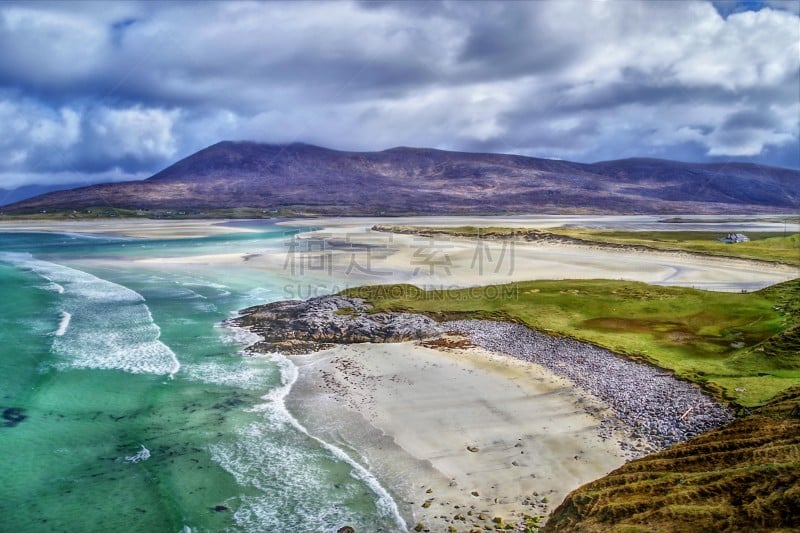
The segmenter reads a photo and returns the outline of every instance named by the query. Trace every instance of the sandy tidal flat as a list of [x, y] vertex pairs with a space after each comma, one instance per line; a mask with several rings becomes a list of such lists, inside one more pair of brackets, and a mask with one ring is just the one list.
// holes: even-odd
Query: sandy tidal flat
[[[183, 255], [179, 257], [147, 258], [151, 263], [232, 265], [273, 272], [280, 271], [294, 277], [312, 276], [323, 285], [320, 294], [365, 284], [410, 283], [422, 287], [439, 289], [545, 279], [618, 279], [722, 291], [755, 290], [800, 276], [800, 268], [762, 262], [675, 252], [651, 252], [565, 244], [485, 241], [444, 236], [433, 238], [370, 231], [374, 223], [404, 223], [452, 225], [500, 225], [542, 229], [567, 224], [584, 227], [620, 227], [631, 229], [662, 225], [656, 217], [497, 217], [493, 218], [445, 217], [410, 219], [332, 219], [283, 221], [280, 225], [326, 227], [321, 230], [305, 232], [295, 241], [289, 236], [278, 251], [261, 248], [255, 240], [251, 249], [236, 253]], [[258, 231], [213, 220], [158, 221], [158, 220], [123, 220], [28, 222], [1, 222], [0, 230], [85, 233], [147, 238], [175, 238]], [[754, 229], [782, 231], [784, 225], [768, 221], [740, 223], [702, 223], [703, 217], [696, 217], [703, 230], [726, 232], [746, 224]], [[671, 224], [677, 229], [689, 229], [686, 224]]]
[[315, 276], [335, 292], [345, 288], [368, 284], [409, 283], [425, 288], [441, 289], [546, 279], [608, 279], [637, 281], [668, 286], [678, 286], [721, 291], [755, 290], [798, 277], [800, 272], [796, 267], [748, 260], [672, 252], [615, 249], [558, 243], [544, 243], [481, 241], [463, 238], [429, 238], [370, 231], [367, 227], [349, 228], [336, 227], [301, 234], [295, 244], [288, 242], [278, 251], [261, 250], [255, 242], [251, 251], [230, 254], [186, 256], [175, 258], [152, 258], [147, 261], [182, 264], [212, 264], [240, 266], [246, 261], [249, 268], [283, 272], [295, 276]]
[[365, 344], [342, 346], [314, 354], [292, 357], [300, 373], [286, 403], [312, 434], [341, 447], [372, 471], [393, 495], [410, 528], [421, 522], [432, 531], [446, 531], [449, 524], [463, 530], [470, 523], [489, 525], [496, 515], [508, 522], [517, 522], [523, 513], [541, 516], [560, 503], [569, 491], [620, 466], [626, 460], [615, 439], [603, 440], [598, 434], [599, 415], [588, 415], [587, 406], [603, 409], [569, 383], [541, 367], [476, 348], [439, 350], [408, 342], [396, 344]]
[[224, 225], [224, 221], [214, 220], [173, 220], [165, 221], [145, 219], [100, 219], [89, 221], [85, 220], [69, 221], [0, 221], [0, 231], [76, 233], [94, 235], [106, 235], [139, 238], [195, 238], [223, 234], [249, 232], [255, 231], [247, 228]]
[[[302, 238], [320, 242], [316, 247], [324, 247], [324, 242], [347, 243], [341, 248], [330, 247], [325, 253], [333, 271], [341, 278], [358, 275], [372, 283], [409, 283], [425, 288], [439, 289], [545, 279], [607, 279], [637, 281], [660, 285], [690, 287], [707, 290], [728, 291], [755, 290], [800, 276], [798, 267], [732, 258], [706, 256], [681, 252], [649, 251], [558, 243], [540, 243], [481, 240], [443, 236], [434, 238], [372, 231], [365, 226], [332, 226], [319, 231], [303, 234]], [[318, 253], [297, 258], [309, 262], [320, 259]]]

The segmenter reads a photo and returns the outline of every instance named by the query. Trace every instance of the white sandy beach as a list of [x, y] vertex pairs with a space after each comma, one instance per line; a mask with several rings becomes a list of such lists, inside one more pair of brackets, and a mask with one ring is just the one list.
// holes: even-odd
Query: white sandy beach
[[555, 243], [484, 241], [443, 236], [434, 238], [376, 232], [363, 224], [334, 226], [301, 234], [294, 252], [290, 241], [279, 251], [262, 250], [255, 244], [252, 250], [243, 253], [148, 259], [148, 262], [184, 264], [200, 263], [240, 265], [248, 260], [248, 268], [290, 271], [311, 275], [330, 282], [327, 288], [334, 291], [365, 284], [408, 283], [427, 288], [450, 288], [546, 279], [618, 279], [719, 291], [755, 290], [800, 276], [800, 269], [790, 266], [730, 258], [704, 256], [679, 252], [652, 252]]
[[[339, 268], [343, 270], [355, 260], [365, 266], [371, 254], [373, 270], [390, 273], [391, 282], [404, 282], [436, 288], [455, 286], [471, 286], [541, 279], [619, 279], [723, 291], [753, 290], [798, 277], [800, 268], [739, 259], [706, 256], [677, 252], [654, 252], [615, 249], [558, 243], [541, 243], [489, 241], [449, 237], [433, 238], [376, 232], [363, 228], [329, 228], [308, 234], [312, 239], [316, 234], [328, 239], [378, 246], [377, 252], [341, 251]], [[384, 257], [380, 254], [383, 248], [393, 252]]]
[[[378, 223], [413, 223], [429, 225], [498, 225], [545, 229], [565, 225], [592, 227], [700, 229], [724, 232], [734, 228], [748, 228], [761, 231], [783, 231], [784, 225], [774, 221], [745, 219], [741, 222], [714, 222], [713, 217], [697, 217], [694, 223], [662, 224], [658, 216], [520, 216], [516, 217], [422, 217], [418, 219], [356, 218], [306, 219], [278, 222], [279, 225], [310, 228], [299, 237], [307, 246], [294, 246], [289, 237], [280, 251], [261, 249], [255, 241], [252, 249], [239, 253], [203, 254], [148, 259], [144, 262], [164, 264], [206, 264], [240, 266], [246, 261], [249, 269], [282, 270], [292, 276], [312, 275], [316, 281], [331, 281], [320, 293], [340, 290], [349, 286], [403, 282], [430, 288], [462, 287], [541, 279], [619, 279], [723, 291], [754, 290], [800, 276], [800, 268], [783, 265], [676, 252], [650, 252], [565, 244], [483, 241], [443, 236], [433, 239], [419, 236], [373, 232], [369, 228]], [[145, 238], [181, 238], [258, 231], [217, 220], [186, 220], [172, 221], [125, 219], [95, 221], [32, 221], [0, 223], [0, 230], [97, 234]], [[799, 231], [798, 224], [790, 224], [789, 231]]]
[[321, 353], [291, 358], [299, 367], [299, 377], [286, 403], [312, 433], [345, 449], [370, 469], [394, 496], [410, 528], [421, 522], [432, 531], [446, 531], [451, 524], [460, 531], [472, 524], [489, 526], [495, 515], [516, 523], [523, 513], [540, 516], [562, 501], [569, 491], [622, 465], [626, 460], [615, 439], [603, 440], [596, 431], [601, 418], [586, 413], [592, 401], [568, 382], [541, 367], [477, 348], [438, 350], [408, 342], [396, 344], [365, 344], [341, 346]]

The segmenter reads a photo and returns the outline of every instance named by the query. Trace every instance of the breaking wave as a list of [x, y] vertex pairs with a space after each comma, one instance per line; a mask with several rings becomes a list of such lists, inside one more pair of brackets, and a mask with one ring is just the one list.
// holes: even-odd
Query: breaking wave
[[180, 364], [174, 352], [159, 339], [161, 332], [153, 318], [143, 296], [123, 286], [82, 271], [35, 258], [29, 254], [4, 252], [0, 254], [0, 261], [37, 274], [54, 285], [62, 288], [60, 300], [61, 320], [51, 350], [65, 361], [57, 366], [76, 368], [113, 369], [134, 373], [168, 374], [171, 378], [179, 369]]

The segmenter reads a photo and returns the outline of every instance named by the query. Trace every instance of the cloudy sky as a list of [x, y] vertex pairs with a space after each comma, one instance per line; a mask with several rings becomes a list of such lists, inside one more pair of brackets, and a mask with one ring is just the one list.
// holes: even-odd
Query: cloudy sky
[[223, 139], [281, 143], [299, 141], [348, 150], [379, 150], [400, 145], [476, 151], [491, 151], [584, 161], [643, 156], [699, 161], [752, 161], [800, 169], [798, 134], [800, 110], [800, 1], [719, 1], [558, 0], [521, 2], [165, 2], [1, 2], [0, 9], [0, 188], [10, 189], [28, 184], [82, 183], [145, 178], [178, 159]]

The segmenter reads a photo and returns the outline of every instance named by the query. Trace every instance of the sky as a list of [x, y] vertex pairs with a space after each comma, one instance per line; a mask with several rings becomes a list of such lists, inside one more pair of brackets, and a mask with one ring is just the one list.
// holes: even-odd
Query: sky
[[342, 2], [8, 2], [0, 0], [0, 188], [11, 189], [27, 185], [85, 184], [146, 178], [176, 161], [220, 140], [247, 140], [275, 143], [302, 142], [344, 150], [380, 150], [400, 146], [509, 153], [586, 162], [633, 157], [652, 157], [705, 162], [748, 161], [800, 169], [800, 1], [697, 1], [578, 0], [495, 2]]

